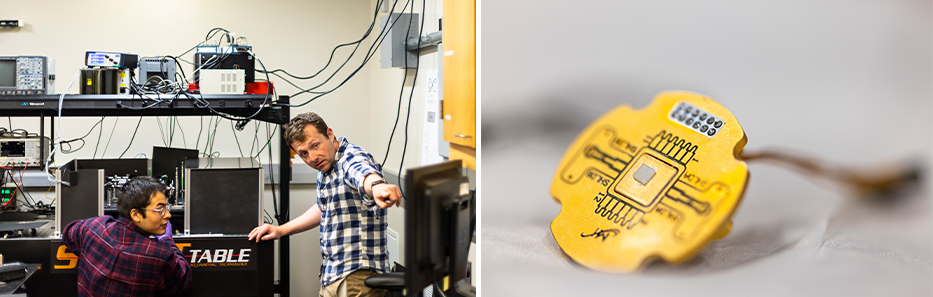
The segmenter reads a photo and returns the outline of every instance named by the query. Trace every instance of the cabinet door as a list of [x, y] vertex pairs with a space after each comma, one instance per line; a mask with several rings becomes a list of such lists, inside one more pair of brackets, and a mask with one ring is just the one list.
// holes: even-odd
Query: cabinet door
[[476, 37], [475, 0], [445, 0], [443, 10], [443, 50], [443, 96], [444, 140], [450, 142], [452, 146], [457, 145], [476, 149], [476, 64]]

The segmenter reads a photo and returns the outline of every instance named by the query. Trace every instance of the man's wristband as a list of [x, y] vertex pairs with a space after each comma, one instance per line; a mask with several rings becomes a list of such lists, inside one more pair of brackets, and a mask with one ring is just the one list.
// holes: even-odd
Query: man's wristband
[[387, 182], [384, 180], [376, 180], [371, 183], [371, 188], [372, 188], [379, 184], [383, 184]]

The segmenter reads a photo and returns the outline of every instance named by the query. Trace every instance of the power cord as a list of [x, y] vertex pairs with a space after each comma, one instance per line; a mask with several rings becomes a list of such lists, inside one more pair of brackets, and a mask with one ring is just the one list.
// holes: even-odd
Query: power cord
[[874, 197], [892, 197], [897, 195], [871, 195], [875, 194], [888, 193], [907, 186], [918, 183], [922, 174], [922, 167], [914, 165], [904, 166], [891, 164], [859, 169], [832, 164], [804, 154], [786, 150], [770, 149], [765, 149], [748, 153], [742, 152], [738, 158], [747, 162], [760, 161], [786, 166], [790, 166], [793, 170], [823, 178], [847, 186], [859, 193], [867, 194]]
[[127, 151], [128, 151], [132, 144], [138, 131], [141, 121], [143, 117], [141, 115], [140, 118], [135, 129], [133, 134], [127, 147], [123, 152], [118, 158], [122, 158]]

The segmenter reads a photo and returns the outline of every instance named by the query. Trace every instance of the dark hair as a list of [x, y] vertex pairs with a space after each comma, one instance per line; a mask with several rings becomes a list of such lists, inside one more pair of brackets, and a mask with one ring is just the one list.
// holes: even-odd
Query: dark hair
[[[132, 209], [141, 209], [148, 206], [153, 195], [166, 190], [166, 186], [154, 178], [147, 176], [137, 176], [128, 181], [121, 191], [118, 191], [118, 212], [121, 217], [131, 218], [130, 214]], [[146, 211], [140, 211], [143, 217], [146, 217]]]
[[293, 149], [292, 143], [297, 142], [304, 142], [307, 138], [304, 132], [304, 128], [309, 124], [315, 127], [318, 132], [326, 136], [328, 127], [322, 118], [317, 114], [313, 112], [305, 112], [297, 115], [284, 125], [284, 135], [287, 145]]

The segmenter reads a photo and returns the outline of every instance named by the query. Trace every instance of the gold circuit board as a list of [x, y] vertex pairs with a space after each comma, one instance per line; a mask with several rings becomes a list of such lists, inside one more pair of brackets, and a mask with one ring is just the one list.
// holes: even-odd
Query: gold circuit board
[[711, 241], [725, 236], [731, 228], [731, 218], [743, 196], [749, 175], [746, 164], [736, 158], [748, 140], [738, 122], [726, 108], [702, 95], [685, 92], [664, 92], [656, 96], [652, 104], [641, 110], [634, 110], [625, 104], [613, 109], [589, 125], [567, 149], [554, 176], [551, 186], [551, 194], [561, 205], [561, 211], [551, 224], [552, 234], [564, 252], [578, 263], [596, 270], [612, 272], [630, 272], [640, 270], [649, 260], [659, 258], [674, 264], [690, 259]]

